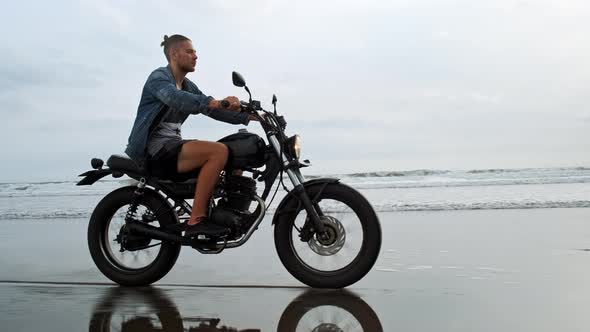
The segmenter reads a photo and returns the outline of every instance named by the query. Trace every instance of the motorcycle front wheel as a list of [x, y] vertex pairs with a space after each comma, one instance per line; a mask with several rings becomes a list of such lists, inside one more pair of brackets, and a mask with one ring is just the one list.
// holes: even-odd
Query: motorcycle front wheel
[[[99, 202], [91, 216], [88, 228], [88, 244], [91, 256], [99, 270], [109, 279], [123, 286], [145, 286], [157, 281], [166, 275], [174, 265], [179, 255], [181, 244], [151, 239], [125, 230], [125, 217], [133, 198], [136, 187], [130, 186], [117, 189], [106, 196]], [[138, 204], [138, 208], [133, 218], [138, 221], [147, 222], [152, 226], [159, 227], [176, 224], [175, 212], [165, 199], [155, 192], [146, 189]]]
[[286, 332], [313, 331], [352, 331], [375, 332], [382, 332], [383, 330], [379, 317], [371, 307], [357, 295], [346, 290], [320, 290], [310, 289], [292, 301], [284, 311], [279, 320], [277, 331]]
[[311, 185], [305, 189], [310, 199], [321, 209], [320, 217], [327, 232], [322, 236], [316, 233], [311, 238], [301, 237], [311, 226], [307, 213], [297, 199], [293, 199], [276, 212], [279, 216], [275, 225], [274, 236], [276, 250], [284, 266], [296, 279], [309, 286], [317, 288], [341, 288], [346, 287], [358, 281], [368, 273], [376, 261], [381, 247], [381, 228], [377, 215], [368, 201], [355, 189], [340, 183]]

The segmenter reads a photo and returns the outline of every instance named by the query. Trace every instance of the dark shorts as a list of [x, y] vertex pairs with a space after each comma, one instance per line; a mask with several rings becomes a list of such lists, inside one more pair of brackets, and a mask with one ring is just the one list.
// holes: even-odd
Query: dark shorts
[[149, 170], [151, 174], [158, 176], [164, 176], [173, 177], [180, 174], [177, 170], [178, 161], [178, 157], [182, 148], [182, 145], [191, 140], [183, 140], [176, 145], [163, 151], [152, 158], [152, 157], [148, 160], [149, 164]]

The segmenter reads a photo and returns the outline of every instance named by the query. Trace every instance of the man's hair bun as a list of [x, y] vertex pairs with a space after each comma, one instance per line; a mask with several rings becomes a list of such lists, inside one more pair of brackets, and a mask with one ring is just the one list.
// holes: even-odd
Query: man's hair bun
[[165, 45], [169, 38], [168, 35], [164, 35], [163, 41], [162, 41], [160, 46], [165, 46]]

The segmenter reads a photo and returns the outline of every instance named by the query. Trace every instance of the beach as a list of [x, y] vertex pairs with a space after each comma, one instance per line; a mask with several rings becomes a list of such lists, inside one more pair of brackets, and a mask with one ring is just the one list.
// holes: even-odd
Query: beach
[[0, 332], [58, 331], [123, 332], [383, 332], [405, 331], [470, 332], [590, 332], [590, 110], [588, 106], [590, 1], [88, 1], [7, 1], [4, 6], [0, 96], [2, 119], [0, 190]]
[[[260, 228], [244, 246], [215, 255], [202, 255], [184, 246], [178, 261], [170, 273], [152, 287], [133, 290], [118, 287], [103, 276], [94, 265], [87, 250], [85, 218], [3, 220], [0, 229], [0, 320], [4, 329], [14, 331], [96, 330], [96, 324], [115, 324], [110, 329], [133, 331], [134, 323], [147, 325], [179, 331], [215, 324], [241, 330], [277, 331], [295, 324], [293, 331], [312, 331], [314, 327], [329, 327], [338, 322], [346, 325], [344, 330], [359, 331], [370, 329], [417, 331], [496, 331], [500, 330], [539, 331], [586, 331], [590, 321], [585, 309], [590, 305], [590, 229], [586, 226], [590, 216], [589, 208], [554, 208], [441, 211], [379, 212], [384, 238], [380, 256], [372, 271], [362, 280], [343, 291], [312, 291], [290, 276], [277, 257], [272, 238], [271, 216], [267, 216]], [[176, 318], [172, 321], [166, 319], [168, 313]]]

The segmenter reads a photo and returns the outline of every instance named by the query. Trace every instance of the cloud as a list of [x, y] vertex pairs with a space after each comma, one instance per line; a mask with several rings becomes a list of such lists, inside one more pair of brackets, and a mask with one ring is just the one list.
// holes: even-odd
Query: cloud
[[[124, 29], [128, 28], [131, 23], [130, 15], [121, 8], [116, 5], [116, 3], [108, 0], [83, 0], [79, 3], [84, 7], [88, 7], [96, 16], [104, 17], [107, 21], [107, 24], [112, 24], [118, 29]], [[140, 4], [139, 2], [135, 2], [136, 5]]]
[[[109, 1], [87, 0], [78, 3], [40, 2], [33, 7], [17, 2], [8, 3], [1, 26], [6, 33], [0, 58], [0, 107], [6, 126], [1, 133], [4, 164], [25, 162], [28, 154], [63, 159], [73, 163], [95, 153], [120, 152], [124, 148], [146, 77], [152, 70], [165, 63], [159, 43], [164, 34], [181, 33], [192, 38], [200, 55], [197, 72], [189, 75], [206, 93], [219, 97], [232, 94], [246, 99], [245, 92], [232, 86], [229, 73], [236, 69], [244, 74], [255, 97], [268, 107], [273, 93], [279, 98], [278, 111], [287, 117], [289, 133], [301, 133], [310, 158], [335, 165], [348, 158], [347, 151], [359, 151], [368, 162], [357, 167], [373, 167], [375, 163], [432, 168], [439, 159], [428, 157], [445, 150], [447, 161], [455, 160], [458, 165], [486, 151], [510, 168], [522, 146], [553, 146], [545, 151], [547, 162], [560, 157], [553, 150], [578, 149], [577, 158], [590, 158], [578, 142], [590, 141], [586, 111], [590, 67], [586, 60], [590, 55], [587, 39], [589, 5], [580, 1], [544, 0], [526, 3], [507, 0], [478, 2], [466, 1], [403, 0], [389, 1], [313, 1], [259, 0], [252, 2], [234, 1]], [[183, 135], [214, 140], [238, 128], [195, 116], [183, 126]], [[19, 167], [12, 165], [4, 179], [17, 176]], [[12, 137], [19, 137], [21, 146], [12, 145]], [[57, 167], [47, 173], [61, 174]], [[520, 142], [512, 148], [511, 140]]]

